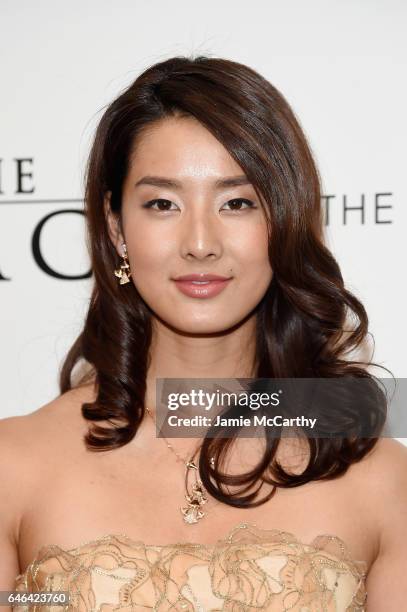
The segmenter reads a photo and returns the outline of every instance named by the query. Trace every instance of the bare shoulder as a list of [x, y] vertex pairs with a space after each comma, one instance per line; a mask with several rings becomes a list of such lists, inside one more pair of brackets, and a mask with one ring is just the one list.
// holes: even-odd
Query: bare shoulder
[[383, 521], [383, 526], [389, 531], [391, 527], [386, 519], [395, 518], [394, 526], [399, 525], [402, 512], [403, 514], [405, 536], [407, 536], [407, 447], [399, 441], [389, 438], [382, 438], [378, 442], [369, 459], [366, 465], [368, 473], [375, 483], [374, 492], [378, 499], [379, 506], [382, 511]]
[[375, 520], [380, 538], [380, 545], [379, 556], [391, 549], [398, 549], [402, 541], [406, 551], [407, 533], [407, 447], [397, 440], [390, 438], [381, 438], [372, 449], [360, 463], [358, 478], [358, 484], [361, 488], [365, 497], [366, 509]]
[[399, 441], [392, 439], [384, 438], [379, 440], [374, 448], [365, 459], [361, 473], [365, 477], [367, 494], [367, 511], [374, 516], [378, 529], [380, 542], [377, 556], [369, 572], [367, 583], [367, 588], [370, 606], [368, 611], [397, 610], [404, 609], [407, 596], [407, 590], [405, 586], [405, 569], [407, 565], [407, 447]]
[[92, 386], [74, 388], [28, 414], [0, 419], [0, 479], [2, 491], [10, 494], [12, 502], [21, 507], [24, 496], [28, 497], [38, 481], [46, 474], [47, 467], [52, 465], [50, 458], [61, 457], [65, 447], [73, 449], [72, 445], [80, 439], [79, 432], [84, 429], [86, 423], [81, 414], [82, 403], [93, 400]]
[[371, 451], [367, 454], [362, 462], [364, 476], [370, 475], [374, 476], [378, 486], [387, 488], [389, 493], [392, 487], [395, 487], [407, 483], [407, 447], [396, 439], [390, 438], [380, 438]]
[[87, 385], [74, 388], [64, 393], [30, 413], [21, 418], [26, 418], [27, 426], [33, 430], [37, 436], [41, 437], [49, 433], [51, 429], [64, 427], [64, 431], [67, 435], [71, 432], [77, 433], [77, 429], [83, 425], [83, 418], [81, 412], [82, 403], [93, 401], [95, 397], [92, 385]]
[[[94, 397], [93, 387], [88, 385], [83, 387], [77, 387], [59, 396], [28, 414], [0, 419], [0, 465], [6, 466], [10, 473], [22, 475], [25, 471], [32, 472], [43, 458], [44, 453], [49, 453], [53, 446], [58, 447], [69, 437], [76, 438], [79, 430], [83, 430], [85, 422], [81, 413], [81, 407], [84, 402], [92, 401]], [[42, 464], [42, 471], [45, 466]]]
[[30, 508], [40, 489], [41, 484], [47, 477], [48, 472], [57, 468], [70, 456], [75, 448], [73, 444], [79, 444], [78, 431], [85, 426], [81, 413], [81, 403], [93, 400], [91, 388], [77, 388], [59, 396], [36, 410], [26, 415], [7, 417], [0, 420], [0, 590], [13, 589], [14, 579], [19, 570], [19, 555], [18, 550], [22, 521], [27, 508]]
[[384, 518], [390, 513], [392, 507], [407, 502], [407, 447], [396, 439], [390, 438], [380, 438], [375, 445], [365, 456], [361, 461], [353, 465], [352, 476], [354, 485], [361, 489], [366, 497], [366, 503], [371, 505], [371, 512], [378, 515], [378, 520], [382, 523]]

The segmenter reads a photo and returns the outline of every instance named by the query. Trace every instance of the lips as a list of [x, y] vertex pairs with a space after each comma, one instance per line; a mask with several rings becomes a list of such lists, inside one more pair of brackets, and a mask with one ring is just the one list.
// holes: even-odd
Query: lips
[[207, 273], [199, 273], [195, 274], [190, 274], [176, 277], [174, 280], [179, 281], [218, 281], [216, 280], [223, 281], [228, 280], [232, 277], [228, 277]]
[[177, 288], [184, 294], [190, 297], [197, 298], [207, 298], [214, 297], [220, 293], [228, 284], [232, 278], [208, 273], [199, 273], [180, 276], [174, 279]]

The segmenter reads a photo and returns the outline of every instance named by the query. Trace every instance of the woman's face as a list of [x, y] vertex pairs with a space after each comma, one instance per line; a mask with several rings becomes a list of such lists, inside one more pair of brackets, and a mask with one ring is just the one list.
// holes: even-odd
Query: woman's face
[[[271, 281], [272, 273], [268, 257], [268, 241], [266, 220], [258, 198], [251, 184], [245, 182], [244, 172], [219, 141], [201, 124], [193, 118], [170, 117], [159, 121], [149, 127], [138, 140], [127, 177], [123, 186], [122, 221], [124, 236], [117, 233], [117, 224], [109, 214], [110, 234], [119, 255], [122, 255], [122, 242], [126, 243], [132, 281], [139, 293], [158, 319], [183, 333], [211, 333], [225, 331], [247, 317], [263, 297]], [[201, 273], [221, 276], [228, 280], [197, 284], [174, 280], [181, 276]], [[240, 184], [221, 182], [235, 177]]]

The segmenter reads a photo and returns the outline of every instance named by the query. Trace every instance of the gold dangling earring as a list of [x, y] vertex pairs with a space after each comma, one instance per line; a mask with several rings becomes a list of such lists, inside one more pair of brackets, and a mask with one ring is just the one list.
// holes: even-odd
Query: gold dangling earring
[[131, 271], [130, 270], [130, 266], [128, 262], [126, 245], [124, 242], [122, 245], [123, 253], [122, 258], [123, 256], [123, 262], [120, 266], [120, 268], [114, 271], [115, 276], [116, 276], [120, 279], [119, 284], [122, 285], [130, 282]]

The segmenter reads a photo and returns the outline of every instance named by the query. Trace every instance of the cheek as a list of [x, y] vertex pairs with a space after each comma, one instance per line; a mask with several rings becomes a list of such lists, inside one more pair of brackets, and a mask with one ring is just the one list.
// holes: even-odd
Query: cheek
[[267, 231], [262, 224], [247, 227], [232, 238], [233, 244], [233, 250], [234, 258], [238, 266], [238, 270], [249, 272], [257, 279], [259, 275], [263, 275], [268, 272], [271, 273], [271, 268], [268, 253], [268, 236]]
[[[272, 277], [272, 271], [268, 256], [268, 235], [265, 223], [256, 223], [238, 224], [224, 228], [221, 241], [221, 254], [218, 269], [222, 269], [221, 262], [225, 262], [223, 268], [231, 269], [235, 277], [233, 288], [233, 300], [240, 309], [246, 304], [259, 301], [267, 289]], [[179, 264], [179, 243], [175, 234], [159, 224], [143, 223], [138, 220], [134, 219], [128, 224], [127, 241], [130, 265], [133, 272], [133, 281], [140, 292], [145, 299], [154, 301], [163, 299], [162, 287], [176, 271]]]
[[238, 274], [236, 287], [237, 299], [241, 302], [241, 306], [247, 308], [252, 309], [262, 299], [268, 288], [272, 279], [273, 273], [268, 254], [268, 236], [267, 231], [263, 228], [252, 228], [252, 231], [248, 231], [241, 237], [239, 247], [236, 255], [237, 269]]
[[164, 272], [168, 261], [170, 261], [170, 256], [174, 251], [174, 243], [173, 238], [158, 231], [152, 231], [151, 228], [139, 225], [137, 231], [129, 232], [130, 238], [128, 242], [128, 248], [130, 264], [142, 275], [146, 272], [151, 272], [152, 270]]

